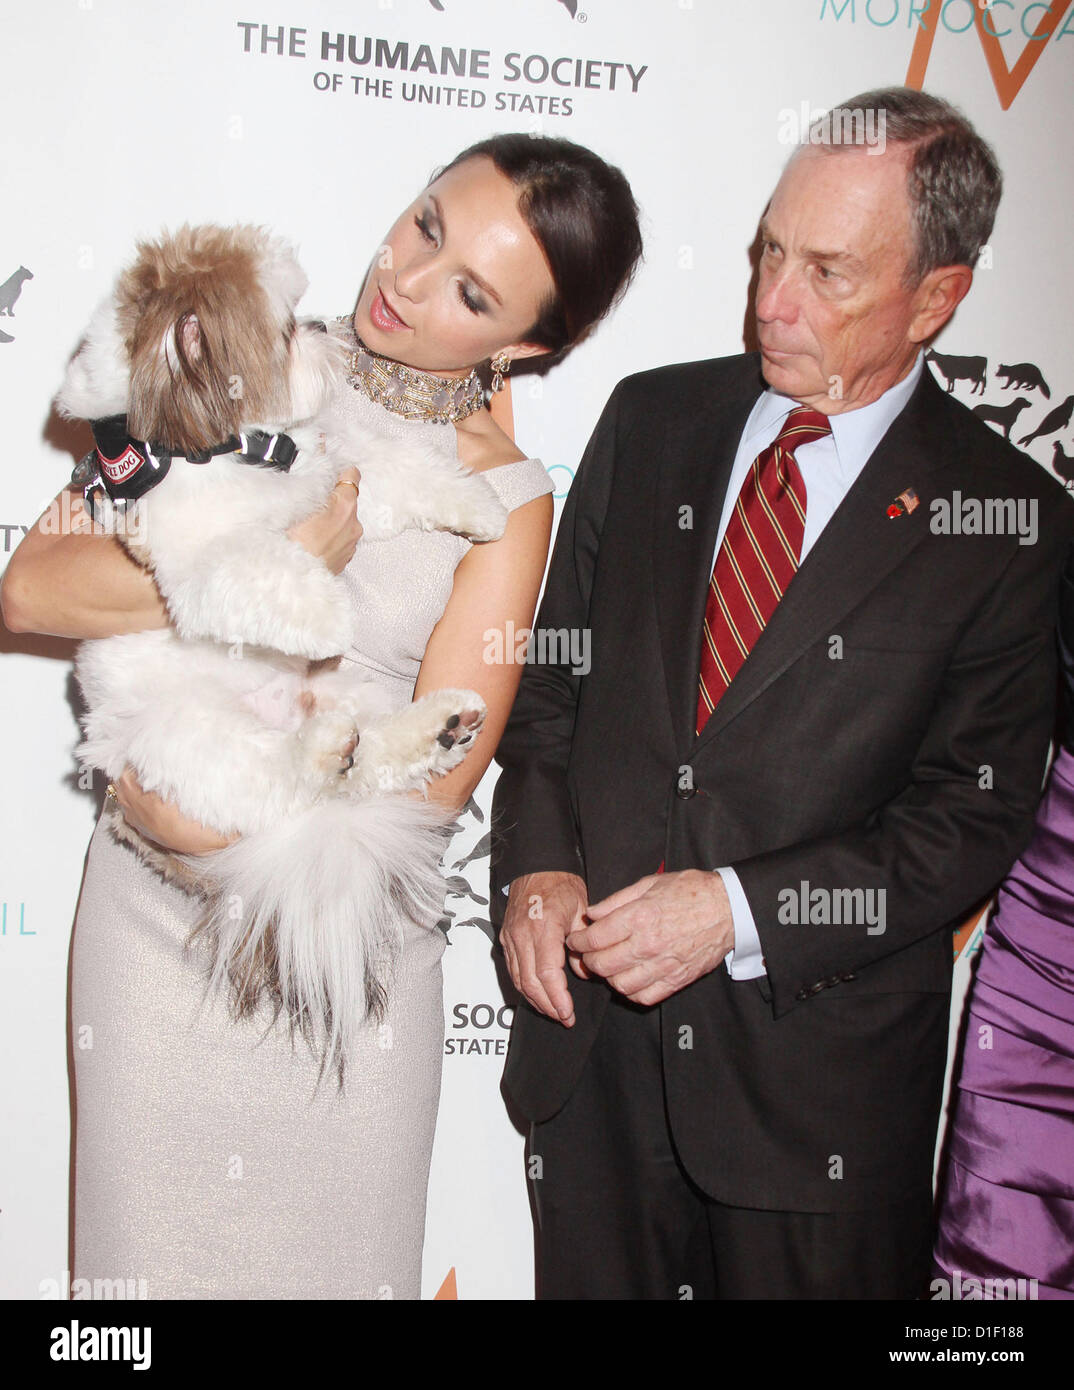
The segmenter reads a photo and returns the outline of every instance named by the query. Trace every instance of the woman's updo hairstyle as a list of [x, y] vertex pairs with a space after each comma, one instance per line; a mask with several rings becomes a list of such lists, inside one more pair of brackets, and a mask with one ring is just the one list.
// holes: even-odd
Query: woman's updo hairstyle
[[518, 204], [522, 217], [544, 252], [556, 290], [524, 338], [560, 355], [583, 338], [621, 298], [630, 283], [643, 251], [638, 212], [627, 178], [592, 151], [565, 139], [515, 133], [492, 136], [463, 150], [440, 174], [472, 158], [486, 156], [519, 189]]

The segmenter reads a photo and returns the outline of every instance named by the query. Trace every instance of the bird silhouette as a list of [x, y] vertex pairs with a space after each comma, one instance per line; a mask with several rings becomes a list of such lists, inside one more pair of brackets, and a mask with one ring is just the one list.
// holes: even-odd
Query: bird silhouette
[[1064, 402], [1049, 412], [1032, 433], [1022, 438], [1019, 443], [1022, 447], [1040, 437], [1054, 433], [1064, 428], [1069, 424], [1074, 413], [1074, 394], [1066, 398]]
[[1052, 466], [1058, 477], [1068, 485], [1074, 483], [1074, 458], [1064, 451], [1061, 441], [1056, 440], [1053, 445], [1053, 455]]

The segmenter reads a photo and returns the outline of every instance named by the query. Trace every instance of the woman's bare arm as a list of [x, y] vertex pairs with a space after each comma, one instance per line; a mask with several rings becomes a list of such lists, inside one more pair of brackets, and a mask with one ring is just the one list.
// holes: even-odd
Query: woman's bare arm
[[[0, 608], [6, 625], [11, 632], [34, 632], [75, 639], [98, 638], [169, 626], [167, 612], [150, 572], [133, 560], [115, 537], [95, 531], [76, 488], [61, 493], [25, 536], [9, 562], [0, 585]], [[338, 574], [349, 562], [362, 529], [355, 516], [356, 493], [349, 487], [336, 487], [325, 508], [292, 527], [288, 534]], [[339, 475], [358, 483], [361, 475], [352, 467]]]
[[510, 630], [517, 634], [532, 624], [547, 556], [553, 516], [552, 496], [544, 495], [511, 511], [503, 537], [494, 542], [473, 546], [457, 567], [449, 602], [428, 643], [414, 691], [414, 698], [445, 687], [472, 689], [482, 695], [488, 707], [487, 719], [470, 752], [459, 766], [429, 784], [428, 795], [453, 809], [461, 809], [477, 786], [490, 763], [505, 726], [521, 679], [522, 664], [512, 661], [489, 662], [486, 655], [492, 645], [485, 634], [491, 631], [500, 633], [499, 649], [507, 655], [515, 646], [507, 641]]
[[94, 529], [77, 488], [62, 491], [29, 531], [12, 556], [0, 584], [0, 606], [6, 626], [13, 632], [35, 632], [69, 638], [103, 637], [168, 626], [168, 615], [151, 574], [133, 560], [116, 538]]
[[[63, 494], [31, 529], [11, 559], [0, 588], [0, 599], [5, 623], [11, 631], [33, 631], [74, 638], [104, 637], [168, 626], [168, 615], [150, 574], [134, 562], [115, 538], [94, 533], [77, 493], [64, 507]], [[190, 854], [209, 853], [230, 842], [211, 828], [182, 816], [173, 804], [142, 788], [129, 767], [115, 783], [119, 804], [128, 820], [142, 833], [167, 848]], [[356, 517], [356, 493], [349, 487], [335, 487], [325, 508], [289, 529], [288, 534], [335, 573], [343, 571], [363, 531]], [[339, 475], [357, 485], [361, 474], [352, 467]], [[55, 519], [69, 513], [70, 525], [61, 533]]]

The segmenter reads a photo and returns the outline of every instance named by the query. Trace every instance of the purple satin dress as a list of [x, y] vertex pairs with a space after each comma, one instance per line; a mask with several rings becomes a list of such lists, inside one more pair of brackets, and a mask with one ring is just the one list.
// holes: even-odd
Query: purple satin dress
[[993, 1280], [1037, 1280], [1036, 1290], [1022, 1295], [1044, 1299], [1074, 1299], [1074, 754], [1060, 747], [1038, 815], [1032, 841], [999, 890], [995, 912], [985, 934], [968, 1009], [968, 1024], [948, 1146], [948, 1163], [935, 1256], [938, 1275]]

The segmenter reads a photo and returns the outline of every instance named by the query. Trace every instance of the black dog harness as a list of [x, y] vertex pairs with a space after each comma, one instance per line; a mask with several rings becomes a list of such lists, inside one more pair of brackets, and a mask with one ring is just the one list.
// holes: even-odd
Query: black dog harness
[[192, 463], [205, 463], [218, 454], [236, 454], [244, 462], [289, 471], [299, 450], [288, 434], [260, 431], [243, 432], [200, 452], [183, 455], [173, 448], [156, 443], [134, 439], [128, 432], [126, 414], [120, 414], [91, 421], [95, 447], [75, 466], [71, 482], [82, 489], [84, 499], [93, 516], [98, 520], [95, 505], [105, 493], [116, 509], [122, 511], [142, 497], [165, 478], [175, 457], [184, 457]]

